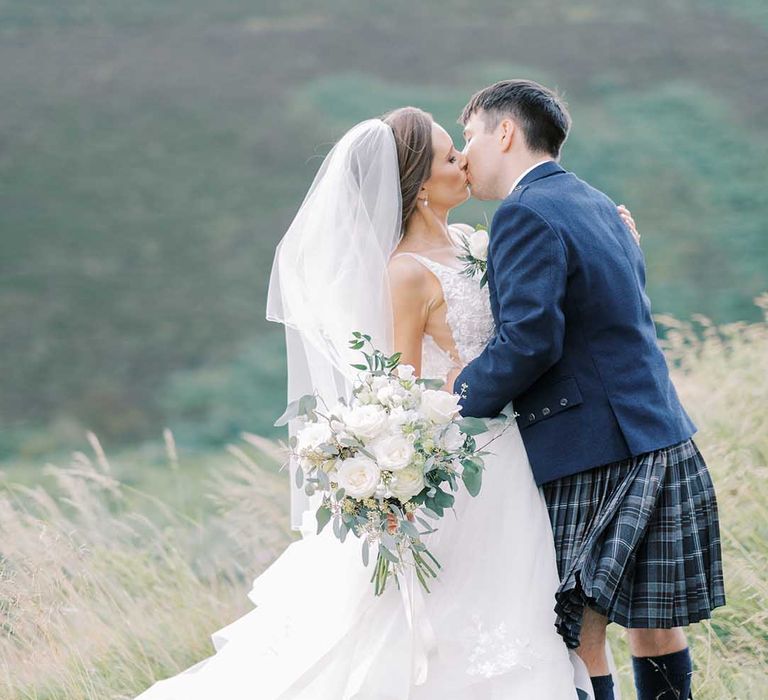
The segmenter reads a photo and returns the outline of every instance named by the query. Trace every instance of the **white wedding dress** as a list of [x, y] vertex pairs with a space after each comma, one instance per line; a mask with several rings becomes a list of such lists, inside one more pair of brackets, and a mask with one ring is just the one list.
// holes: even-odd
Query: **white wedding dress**
[[[351, 533], [342, 545], [328, 526], [317, 536], [313, 513], [305, 513], [302, 539], [291, 544], [254, 582], [249, 597], [257, 608], [212, 635], [217, 653], [174, 677], [159, 681], [138, 697], [147, 700], [575, 700], [579, 686], [581, 699], [593, 697], [584, 667], [555, 632], [554, 594], [558, 581], [550, 527], [545, 502], [535, 484], [517, 425], [511, 422], [490, 445], [480, 495], [472, 498], [463, 487], [455, 494], [455, 505], [424, 540], [442, 566], [437, 579], [431, 579], [431, 593], [423, 593], [413, 576], [401, 590], [390, 580], [382, 596], [375, 598], [370, 580], [376, 556], [373, 548], [368, 569], [361, 562], [361, 541]], [[450, 267], [416, 255], [436, 275], [443, 287], [448, 322], [462, 362], [468, 362], [480, 353], [493, 330], [487, 289]], [[428, 335], [424, 337], [422, 376], [444, 377], [452, 362]], [[500, 433], [499, 427], [477, 438], [481, 445]]]

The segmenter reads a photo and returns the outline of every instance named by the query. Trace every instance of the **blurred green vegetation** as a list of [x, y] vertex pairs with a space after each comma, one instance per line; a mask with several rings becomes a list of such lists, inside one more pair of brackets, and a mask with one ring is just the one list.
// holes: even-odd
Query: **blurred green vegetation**
[[[161, 3], [82, 0], [64, 3], [0, 0], [0, 241], [0, 317], [3, 321], [0, 367], [0, 458], [32, 459], [78, 443], [86, 426], [110, 443], [157, 438], [157, 425], [170, 426], [182, 444], [202, 447], [222, 444], [243, 430], [276, 436], [271, 422], [282, 410], [285, 384], [281, 327], [264, 321], [266, 287], [274, 247], [292, 218], [325, 152], [352, 123], [407, 103], [429, 109], [460, 143], [456, 116], [472, 91], [503, 77], [529, 76], [563, 90], [575, 123], [563, 159], [564, 165], [631, 208], [641, 230], [654, 309], [684, 318], [699, 312], [721, 321], [758, 318], [752, 299], [768, 287], [766, 160], [768, 148], [768, 93], [763, 75], [768, 49], [768, 23], [763, 3], [747, 0], [726, 4], [689, 0], [489, 2], [418, 3], [339, 0], [330, 3], [175, 0]], [[494, 208], [472, 201], [455, 212], [454, 220], [480, 223]]]

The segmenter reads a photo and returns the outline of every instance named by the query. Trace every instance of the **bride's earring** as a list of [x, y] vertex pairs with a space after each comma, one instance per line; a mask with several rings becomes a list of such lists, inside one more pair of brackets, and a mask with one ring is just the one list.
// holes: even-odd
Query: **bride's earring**
[[428, 196], [425, 196], [424, 201], [423, 199], [423, 204], [425, 207], [428, 206]]

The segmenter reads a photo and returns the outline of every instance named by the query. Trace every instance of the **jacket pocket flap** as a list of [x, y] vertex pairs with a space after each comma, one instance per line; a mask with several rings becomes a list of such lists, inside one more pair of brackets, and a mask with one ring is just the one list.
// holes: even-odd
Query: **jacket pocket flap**
[[520, 428], [524, 428], [544, 420], [572, 407], [584, 402], [578, 385], [574, 377], [567, 377], [556, 382], [542, 387], [537, 387], [519, 397], [514, 403], [514, 408], [519, 415], [518, 424]]

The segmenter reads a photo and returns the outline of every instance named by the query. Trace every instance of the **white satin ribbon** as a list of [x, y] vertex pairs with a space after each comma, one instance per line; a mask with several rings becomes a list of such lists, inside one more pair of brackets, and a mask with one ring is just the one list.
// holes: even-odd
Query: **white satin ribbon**
[[436, 652], [437, 646], [435, 633], [427, 615], [423, 591], [415, 573], [415, 564], [408, 564], [406, 573], [396, 570], [405, 612], [411, 635], [413, 653], [412, 658], [412, 681], [414, 685], [424, 685], [428, 675], [429, 659]]

